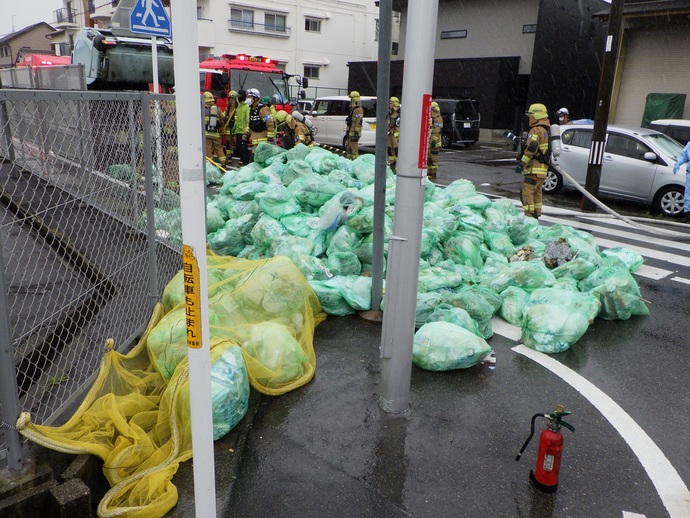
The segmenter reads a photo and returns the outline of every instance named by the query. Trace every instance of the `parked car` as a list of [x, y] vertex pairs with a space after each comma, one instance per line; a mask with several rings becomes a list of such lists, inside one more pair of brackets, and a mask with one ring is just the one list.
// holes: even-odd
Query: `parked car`
[[[308, 117], [315, 129], [315, 141], [319, 143], [345, 147], [346, 119], [349, 115], [350, 105], [350, 98], [346, 96], [333, 96], [329, 97], [317, 98], [314, 102], [313, 108]], [[362, 126], [362, 135], [359, 142], [360, 146], [374, 146], [376, 138], [376, 97], [362, 96], [361, 103], [364, 110], [364, 120]]]
[[448, 148], [454, 143], [463, 143], [467, 145], [473, 145], [479, 140], [480, 126], [480, 114], [478, 101], [471, 99], [432, 99], [439, 104], [440, 111], [444, 121], [444, 125], [442, 131], [442, 148]]
[[304, 115], [308, 115], [312, 110], [314, 102], [313, 100], [301, 99], [297, 101], [297, 104], [294, 109], [295, 109]]
[[689, 140], [690, 142], [690, 120], [672, 119], [658, 119], [660, 120], [655, 120], [650, 123], [650, 129], [652, 129], [663, 133], [678, 141], [683, 145], [686, 145]]
[[[667, 216], [676, 216], [681, 214], [683, 210], [685, 176], [681, 173], [674, 175], [673, 168], [676, 158], [683, 148], [677, 141], [657, 131], [637, 127], [619, 126], [609, 126], [607, 130], [607, 140], [603, 160], [599, 191], [601, 195], [645, 203]], [[561, 126], [562, 151], [557, 163], [583, 187], [586, 179], [593, 125]], [[543, 186], [543, 192], [550, 194], [558, 192], [564, 185], [564, 178], [557, 170], [550, 168]]]

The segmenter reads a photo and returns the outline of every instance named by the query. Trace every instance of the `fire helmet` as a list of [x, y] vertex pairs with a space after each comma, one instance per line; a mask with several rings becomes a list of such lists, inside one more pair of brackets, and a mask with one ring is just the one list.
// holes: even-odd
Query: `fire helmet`
[[535, 119], [541, 119], [548, 118], [548, 113], [546, 108], [544, 104], [536, 103], [531, 105], [526, 113], [526, 115], [532, 116]]

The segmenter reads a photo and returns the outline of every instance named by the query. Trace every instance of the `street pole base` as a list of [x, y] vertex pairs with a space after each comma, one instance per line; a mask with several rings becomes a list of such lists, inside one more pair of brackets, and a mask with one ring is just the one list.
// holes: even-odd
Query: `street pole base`
[[383, 311], [371, 310], [366, 311], [361, 311], [356, 314], [361, 319], [371, 323], [382, 324], [383, 318]]

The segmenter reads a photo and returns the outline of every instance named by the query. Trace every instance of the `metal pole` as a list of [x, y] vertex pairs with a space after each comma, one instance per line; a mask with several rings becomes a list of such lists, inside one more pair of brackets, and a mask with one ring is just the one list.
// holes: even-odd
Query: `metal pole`
[[376, 137], [374, 200], [374, 215], [372, 275], [372, 311], [380, 312], [383, 284], [384, 232], [387, 150], [387, 124], [390, 75], [392, 0], [379, 0], [379, 32], [377, 82], [377, 100], [376, 116], [377, 120]]
[[0, 404], [2, 411], [2, 425], [7, 447], [8, 468], [12, 471], [20, 471], [23, 467], [23, 460], [20, 436], [15, 427], [20, 411], [16, 370], [14, 361], [7, 295], [8, 291], [5, 281], [5, 270], [2, 235], [0, 232]]
[[156, 264], [156, 231], [154, 217], [154, 200], [153, 189], [151, 132], [150, 130], [151, 120], [149, 108], [151, 95], [143, 91], [141, 95], [143, 142], [145, 185], [145, 191], [147, 222], [147, 237], [148, 259], [149, 283], [149, 297], [151, 301], [151, 309], [161, 299], [158, 295], [158, 280]]
[[421, 240], [424, 192], [427, 179], [426, 175], [430, 109], [438, 6], [438, 1], [418, 1], [409, 3], [403, 86], [403, 93], [396, 189], [394, 229], [389, 241], [386, 299], [386, 310], [384, 314], [381, 345], [382, 364], [380, 406], [384, 411], [394, 413], [404, 412], [409, 406], [410, 379]]
[[[198, 70], [198, 48], [194, 43], [176, 46], [174, 54], [175, 94], [177, 115], [177, 133], [179, 137], [179, 170], [183, 239], [183, 264], [187, 310], [187, 344], [188, 348], [190, 400], [194, 402], [191, 406], [195, 501], [196, 517], [216, 518], [216, 503], [210, 368], [210, 359], [206, 246], [205, 192], [204, 167], [205, 158], [200, 129], [202, 119], [200, 105]], [[173, 42], [198, 42], [196, 14], [196, 2], [171, 1], [173, 25]]]
[[[611, 95], [620, 41], [623, 15], [624, 0], [612, 0], [609, 21], [609, 25], [598, 93], [598, 99], [596, 107], [592, 138], [590, 149], [585, 188], [589, 193], [596, 197], [599, 193], [600, 180], [606, 141], [606, 134], [610, 107]], [[594, 212], [597, 206], [588, 198], [583, 197], [580, 206], [582, 210]]]
[[9, 158], [13, 163], [16, 159], [15, 149], [12, 138], [12, 129], [7, 108], [7, 101], [4, 96], [3, 99], [0, 103], [0, 116], [1, 114], [0, 122], [3, 126], [3, 130], [2, 132], [5, 137], [6, 145], [8, 150]]
[[[154, 140], [156, 144], [156, 166], [159, 177], [159, 196], [162, 196], [162, 192], [164, 187], [164, 181], [162, 157], [162, 152], [160, 112], [160, 100], [154, 100]], [[157, 94], [159, 93], [158, 61], [157, 56], [157, 40], [156, 36], [151, 36], [152, 54], [153, 91]]]

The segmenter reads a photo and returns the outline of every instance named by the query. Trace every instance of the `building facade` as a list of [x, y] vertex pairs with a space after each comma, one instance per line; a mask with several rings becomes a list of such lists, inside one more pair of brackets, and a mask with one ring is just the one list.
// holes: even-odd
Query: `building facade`
[[[473, 98], [479, 100], [482, 129], [501, 131], [508, 129], [519, 130], [525, 106], [533, 102], [543, 102], [553, 115], [560, 106], [572, 107], [575, 118], [593, 117], [607, 29], [593, 15], [610, 5], [600, 0], [525, 0], [518, 2], [507, 0], [440, 0], [439, 5], [432, 95], [436, 97]], [[350, 88], [362, 89], [366, 93], [375, 92], [376, 62], [350, 63]], [[394, 8], [401, 11], [400, 58], [404, 57], [407, 26], [407, 1], [394, 2]], [[391, 62], [391, 91], [402, 96], [402, 60]]]
[[0, 38], [0, 68], [8, 68], [13, 66], [22, 53], [30, 51], [38, 51], [44, 53], [53, 53], [50, 41], [47, 37], [55, 30], [47, 22], [40, 22], [6, 35]]

